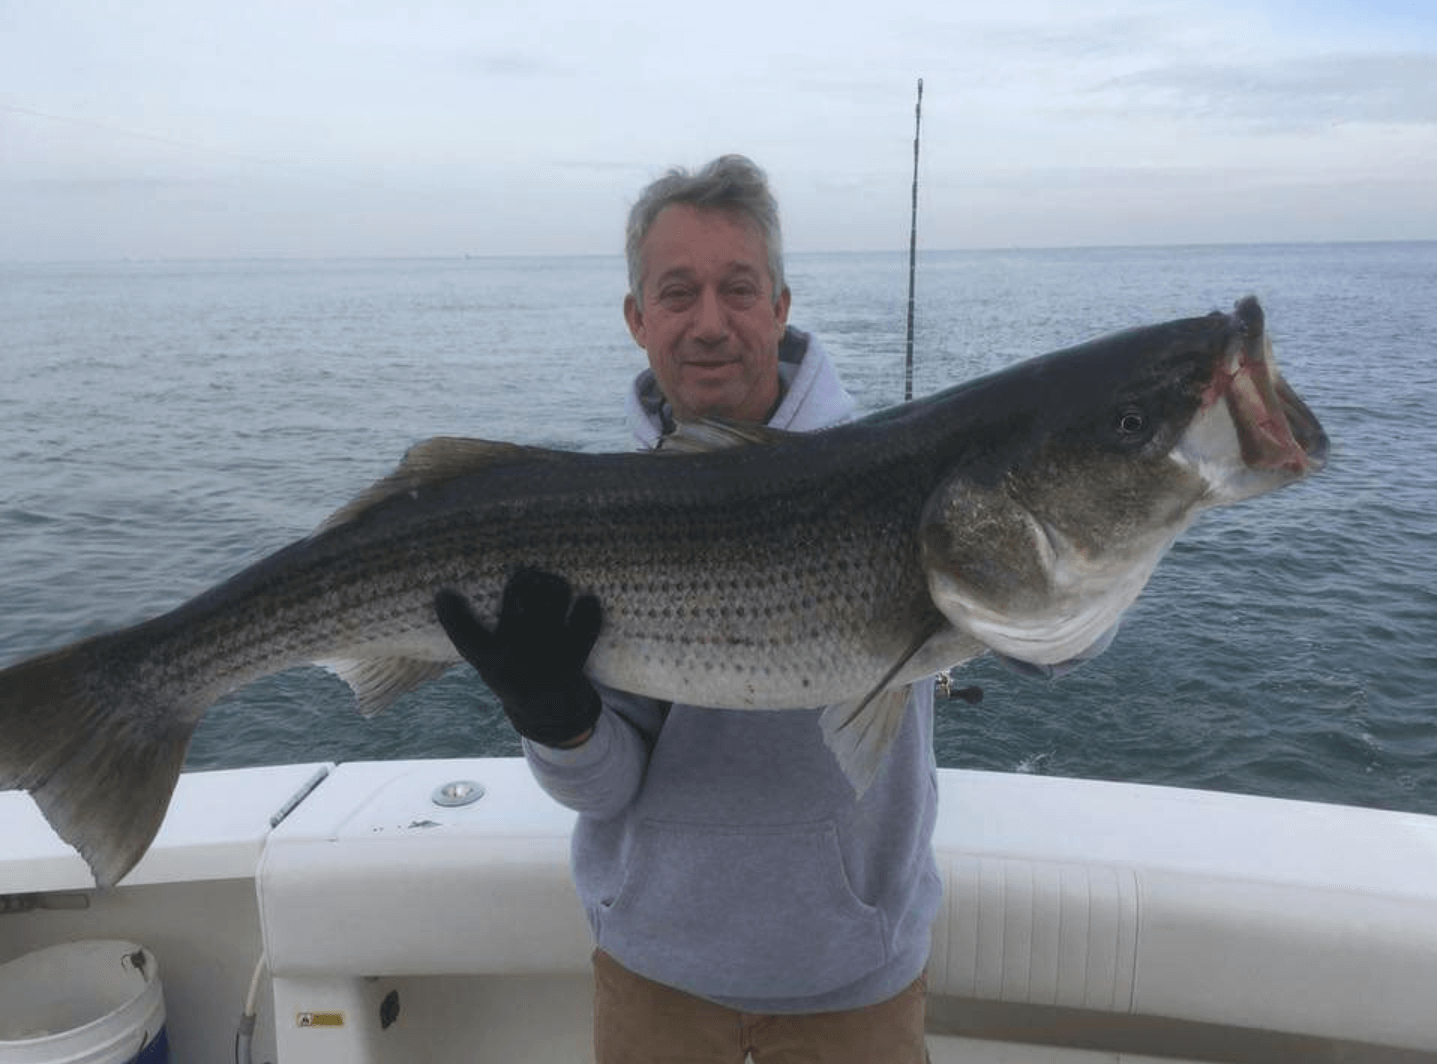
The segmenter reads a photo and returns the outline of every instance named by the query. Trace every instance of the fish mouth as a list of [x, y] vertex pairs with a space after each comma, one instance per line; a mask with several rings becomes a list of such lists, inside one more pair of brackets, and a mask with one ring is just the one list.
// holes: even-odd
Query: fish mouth
[[1301, 398], [1280, 377], [1276, 382], [1276, 391], [1291, 437], [1301, 450], [1306, 460], [1304, 472], [1317, 472], [1326, 465], [1330, 446], [1329, 438], [1316, 417]]
[[1325, 466], [1329, 451], [1329, 440], [1318, 419], [1281, 376], [1264, 326], [1263, 311], [1254, 296], [1239, 301], [1231, 317], [1237, 333], [1203, 396], [1203, 407], [1225, 400], [1239, 440], [1243, 461], [1251, 469], [1286, 473], [1298, 478], [1313, 474]]

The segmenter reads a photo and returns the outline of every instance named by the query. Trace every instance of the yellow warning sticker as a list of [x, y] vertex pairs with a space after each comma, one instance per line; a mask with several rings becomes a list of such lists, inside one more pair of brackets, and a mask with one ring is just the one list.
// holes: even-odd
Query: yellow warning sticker
[[301, 1028], [338, 1028], [344, 1026], [344, 1014], [340, 1012], [304, 1011], [297, 1013], [296, 1024]]

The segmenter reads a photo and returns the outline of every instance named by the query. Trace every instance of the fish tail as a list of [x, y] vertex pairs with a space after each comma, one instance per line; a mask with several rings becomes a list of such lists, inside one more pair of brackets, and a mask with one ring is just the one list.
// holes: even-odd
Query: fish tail
[[127, 631], [90, 639], [0, 670], [0, 789], [26, 788], [54, 830], [84, 857], [100, 887], [112, 886], [135, 865], [161, 825], [203, 705], [197, 697], [168, 704], [137, 680]]

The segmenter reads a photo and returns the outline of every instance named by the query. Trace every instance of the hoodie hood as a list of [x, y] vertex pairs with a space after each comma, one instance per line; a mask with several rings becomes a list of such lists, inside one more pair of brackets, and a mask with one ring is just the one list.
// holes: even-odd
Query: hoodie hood
[[[780, 342], [779, 363], [781, 398], [778, 408], [767, 424], [774, 428], [798, 432], [815, 431], [851, 420], [857, 408], [856, 402], [841, 384], [831, 358], [812, 335], [789, 326]], [[674, 427], [672, 412], [651, 369], [644, 369], [636, 378], [626, 398], [626, 415], [633, 434], [641, 449], [653, 449]]]

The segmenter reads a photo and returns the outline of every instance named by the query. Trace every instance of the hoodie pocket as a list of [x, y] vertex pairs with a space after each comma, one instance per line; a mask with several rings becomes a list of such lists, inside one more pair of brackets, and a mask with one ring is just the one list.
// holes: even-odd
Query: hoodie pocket
[[853, 892], [844, 869], [835, 827], [829, 822], [754, 830], [647, 821], [638, 824], [625, 879], [618, 895], [598, 912], [599, 946], [646, 976], [699, 994], [733, 998], [811, 997], [845, 986], [880, 968], [887, 959], [887, 922], [880, 910], [861, 901]]

